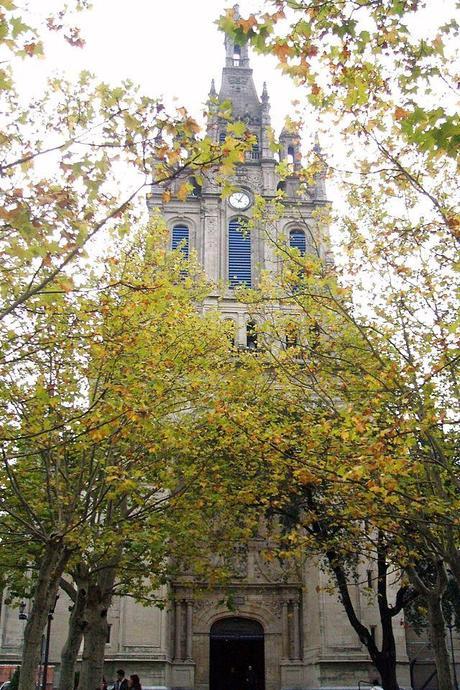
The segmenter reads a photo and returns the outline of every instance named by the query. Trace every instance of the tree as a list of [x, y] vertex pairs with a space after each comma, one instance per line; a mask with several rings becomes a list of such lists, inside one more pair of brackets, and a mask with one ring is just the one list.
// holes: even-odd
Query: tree
[[[391, 393], [385, 411], [387, 427], [395, 435], [406, 434], [409, 465], [414, 473], [386, 475], [393, 483], [394, 519], [398, 515], [400, 546], [396, 561], [415, 566], [418, 557], [442, 568], [441, 581], [445, 581], [448, 567], [458, 580], [459, 532], [455, 517], [459, 494], [458, 462], [456, 456], [458, 413], [458, 346], [454, 335], [457, 325], [458, 302], [455, 292], [459, 218], [454, 197], [458, 143], [458, 115], [449, 96], [455, 89], [454, 51], [458, 28], [451, 3], [444, 16], [434, 15], [435, 3], [380, 1], [373, 3], [298, 1], [263, 3], [267, 10], [244, 19], [229, 11], [220, 24], [240, 42], [249, 40], [258, 51], [277, 54], [282, 69], [302, 85], [323, 129], [332, 125], [338, 138], [335, 148], [343, 147], [347, 164], [338, 155], [314, 152], [312, 165], [299, 175], [308, 183], [324, 164], [342, 191], [344, 202], [334, 215], [341, 259], [338, 277], [341, 287], [352, 286], [354, 308], [341, 304], [332, 307], [346, 317], [372, 357], [367, 363], [372, 376], [381, 375], [382, 353], [393, 362], [397, 376], [390, 371]], [[445, 661], [445, 644], [439, 639], [437, 667], [443, 688], [452, 687]], [[442, 587], [436, 587], [436, 614], [433, 607], [433, 635], [442, 628], [439, 618]], [[375, 500], [385, 516], [392, 504], [381, 489], [375, 491]], [[372, 465], [360, 463], [363, 480], [373, 482]], [[370, 421], [361, 418], [360, 425], [367, 427]], [[343, 386], [356, 385], [348, 379]]]
[[100, 681], [106, 632], [106, 613], [119, 573], [136, 557], [140, 566], [130, 573], [130, 593], [157, 588], [176, 540], [189, 541], [190, 555], [206, 541], [195, 537], [207, 511], [220, 509], [227, 516], [226, 525], [231, 532], [232, 514], [238, 515], [231, 492], [221, 494], [214, 474], [225, 472], [218, 455], [208, 464], [209, 456], [193, 449], [196, 427], [187, 419], [205, 414], [217, 383], [235, 368], [228, 356], [228, 342], [225, 326], [216, 312], [199, 313], [195, 307], [208, 291], [197, 265], [184, 263], [180, 251], [168, 252], [164, 234], [158, 229], [129, 237], [123, 250], [111, 252], [102, 271], [98, 269], [81, 292], [61, 293], [29, 312], [34, 321], [29, 347], [17, 362], [10, 362], [8, 389], [10, 397], [4, 411], [2, 525], [5, 549], [20, 546], [20, 565], [32, 574], [20, 583], [31, 587], [33, 607], [25, 629], [21, 687], [29, 687], [37, 666], [40, 640], [45, 619], [65, 572], [78, 573], [86, 585], [86, 635], [92, 651], [79, 682], [85, 690]]
[[[34, 25], [26, 10], [21, 10], [10, 0], [2, 0], [2, 44], [4, 59], [0, 73], [4, 122], [0, 144], [0, 173], [2, 178], [1, 245], [2, 256], [0, 306], [0, 396], [5, 496], [4, 500], [5, 548], [13, 547], [18, 558], [11, 587], [21, 589], [33, 582], [35, 602], [25, 632], [25, 655], [20, 685], [30, 687], [47, 611], [56, 594], [60, 578], [78, 548], [72, 538], [81, 544], [89, 537], [85, 530], [105, 501], [111, 483], [122, 485], [126, 478], [116, 475], [106, 484], [108, 456], [112, 452], [105, 431], [109, 409], [96, 384], [101, 381], [86, 368], [89, 359], [95, 364], [96, 341], [89, 345], [97, 327], [97, 306], [84, 298], [85, 290], [99, 290], [95, 281], [88, 278], [88, 252], [95, 250], [95, 237], [123, 236], [140, 217], [139, 193], [154, 181], [166, 183], [165, 195], [176, 193], [183, 199], [189, 192], [188, 172], [197, 174], [209, 167], [227, 172], [242, 156], [246, 146], [245, 136], [229, 133], [222, 147], [199, 135], [199, 127], [183, 107], [169, 115], [160, 100], [144, 97], [135, 85], [127, 82], [115, 87], [97, 81], [94, 76], [84, 72], [74, 84], [59, 78], [50, 79], [42, 96], [32, 100], [22, 92], [15, 73], [16, 59], [34, 59], [46, 50], [46, 31], [56, 31], [77, 48], [85, 43], [72, 23], [71, 10], [88, 8], [85, 0], [77, 0], [47, 19], [45, 27]], [[17, 569], [38, 571], [31, 580]], [[132, 421], [122, 415], [116, 428]], [[81, 495], [87, 485], [90, 489], [86, 503]], [[104, 407], [100, 423], [93, 415]], [[85, 380], [87, 389], [82, 392], [80, 380]], [[134, 180], [128, 189], [125, 178]]]
[[[135, 202], [140, 192], [154, 182], [168, 183], [183, 175], [177, 193], [186, 196], [190, 188], [184, 172], [197, 173], [208, 166], [231, 165], [240, 159], [244, 148], [242, 136], [238, 140], [229, 133], [224, 146], [213, 146], [209, 139], [199, 137], [200, 127], [182, 106], [170, 115], [160, 101], [141, 95], [137, 86], [129, 82], [113, 87], [100, 82], [91, 74], [82, 72], [76, 84], [57, 78], [51, 79], [42, 97], [31, 102], [16, 87], [13, 56], [20, 54], [30, 59], [44, 51], [40, 27], [30, 28], [27, 17], [21, 16], [13, 2], [4, 0], [5, 33], [1, 40], [7, 56], [2, 95], [5, 122], [0, 154], [2, 183], [1, 247], [4, 258], [1, 275], [3, 287], [0, 320], [10, 315], [21, 318], [21, 309], [32, 297], [36, 300], [50, 289], [72, 289], [72, 278], [66, 268], [84, 255], [92, 239], [106, 229], [124, 231], [139, 219], [139, 206]], [[65, 22], [67, 9], [47, 21], [48, 29], [60, 30]], [[76, 28], [71, 28], [71, 42], [78, 47], [84, 44]], [[131, 171], [133, 183], [128, 187], [123, 181]], [[85, 2], [76, 2], [76, 6], [86, 6]]]
[[[260, 216], [256, 215], [254, 224], [264, 223], [267, 234], [276, 244], [282, 270], [275, 280], [265, 277], [259, 290], [242, 293], [258, 327], [258, 340], [262, 348], [255, 360], [264, 372], [271, 371], [255, 405], [259, 414], [252, 421], [232, 407], [225, 409], [233, 424], [243, 428], [252, 442], [253, 450], [271, 464], [271, 484], [258, 482], [257, 493], [261, 504], [288, 517], [292, 524], [281, 546], [281, 554], [293, 551], [304, 555], [320, 553], [329, 565], [351, 624], [367, 647], [386, 688], [397, 688], [395, 648], [391, 621], [421, 590], [403, 580], [392, 606], [387, 593], [387, 570], [390, 565], [403, 570], [434, 555], [426, 542], [427, 524], [431, 524], [431, 543], [455, 527], [452, 509], [454, 492], [443, 502], [433, 498], [426, 482], [426, 463], [419, 449], [419, 419], [408, 412], [412, 380], [385, 330], [358, 313], [352, 306], [351, 293], [338, 285], [334, 271], [313, 254], [302, 255], [269, 227], [269, 209], [260, 201]], [[377, 565], [378, 601], [382, 626], [383, 649], [378, 650], [370, 632], [360, 622], [348, 595], [348, 574], [354, 570], [357, 558], [374, 559]], [[437, 637], [443, 647], [445, 639]]]

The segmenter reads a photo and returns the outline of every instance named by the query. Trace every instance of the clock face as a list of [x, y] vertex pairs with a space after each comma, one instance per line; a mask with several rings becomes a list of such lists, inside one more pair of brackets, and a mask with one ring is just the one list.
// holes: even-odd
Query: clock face
[[251, 199], [247, 193], [243, 191], [236, 191], [230, 195], [229, 200], [230, 205], [234, 208], [239, 210], [243, 210], [249, 207], [251, 203]]

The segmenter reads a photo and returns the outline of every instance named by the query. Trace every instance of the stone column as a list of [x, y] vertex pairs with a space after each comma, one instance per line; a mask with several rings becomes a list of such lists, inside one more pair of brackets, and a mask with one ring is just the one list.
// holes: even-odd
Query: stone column
[[282, 605], [282, 657], [288, 660], [289, 656], [289, 627], [288, 606], [288, 602], [283, 600]]
[[294, 652], [293, 657], [296, 661], [300, 659], [300, 638], [299, 615], [299, 603], [294, 600], [292, 609], [293, 625], [293, 650]]
[[181, 647], [181, 621], [182, 605], [182, 601], [176, 599], [175, 604], [175, 648], [174, 652], [176, 661], [182, 660]]
[[193, 619], [193, 600], [187, 600], [186, 603], [186, 657], [187, 661], [192, 661], [192, 639], [193, 631], [192, 627]]

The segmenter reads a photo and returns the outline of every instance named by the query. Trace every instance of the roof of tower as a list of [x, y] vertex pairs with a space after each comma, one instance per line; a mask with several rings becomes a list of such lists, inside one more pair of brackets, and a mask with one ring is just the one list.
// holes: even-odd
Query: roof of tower
[[[222, 71], [222, 78], [219, 96], [220, 101], [230, 100], [232, 104], [234, 116], [249, 122], [260, 123], [261, 115], [261, 104], [253, 80], [253, 73], [249, 62], [248, 45], [238, 45], [230, 36], [226, 35], [225, 39], [226, 59], [225, 65]], [[239, 8], [236, 4], [233, 9], [234, 16], [238, 17]]]

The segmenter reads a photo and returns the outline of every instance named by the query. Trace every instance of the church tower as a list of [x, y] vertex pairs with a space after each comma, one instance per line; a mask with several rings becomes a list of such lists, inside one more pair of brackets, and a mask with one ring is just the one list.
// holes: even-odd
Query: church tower
[[[375, 677], [366, 650], [353, 631], [335, 594], [326, 593], [328, 579], [315, 562], [298, 571], [275, 563], [268, 564], [260, 554], [267, 544], [262, 538], [242, 546], [238, 554], [234, 582], [230, 583], [235, 610], [231, 613], [224, 602], [227, 590], [218, 589], [205, 595], [195, 595], [191, 582], [176, 582], [173, 586], [173, 608], [169, 615], [171, 656], [167, 685], [183, 690], [242, 690], [250, 666], [255, 679], [253, 690], [310, 689], [331, 686], [357, 686], [358, 682]], [[237, 286], [256, 286], [261, 270], [277, 271], [274, 253], [263, 232], [255, 227], [248, 233], [241, 232], [241, 224], [251, 218], [256, 194], [268, 202], [278, 197], [281, 188], [284, 211], [273, 232], [304, 253], [312, 251], [327, 263], [330, 259], [327, 231], [317, 227], [317, 210], [328, 204], [323, 174], [319, 173], [311, 187], [300, 183], [301, 143], [298, 133], [285, 128], [281, 132], [276, 153], [271, 146], [269, 93], [265, 82], [260, 92], [255, 87], [247, 46], [240, 46], [227, 36], [225, 40], [225, 63], [218, 92], [213, 79], [209, 93], [210, 109], [207, 130], [215, 142], [224, 142], [228, 121], [218, 114], [218, 103], [231, 102], [233, 120], [243, 121], [255, 138], [254, 145], [236, 171], [232, 181], [235, 191], [227, 198], [222, 198], [221, 190], [212, 174], [184, 202], [173, 198], [163, 204], [161, 187], [153, 186], [149, 201], [151, 208], [159, 208], [169, 226], [172, 249], [185, 239], [184, 250], [194, 249], [210, 281], [220, 287], [209, 299], [210, 304], [218, 304], [224, 318], [235, 322], [235, 345], [257, 349], [257, 339], [244, 305], [234, 297]], [[374, 620], [377, 628], [378, 614], [357, 585], [353, 590], [356, 603], [371, 626]], [[277, 172], [279, 162], [286, 162], [288, 175], [282, 180]], [[404, 660], [404, 630], [396, 630], [396, 634]]]
[[[235, 190], [226, 200], [221, 197], [221, 190], [212, 174], [205, 175], [202, 187], [195, 185], [192, 194], [184, 201], [173, 199], [164, 204], [162, 198], [163, 190], [160, 185], [153, 185], [148, 201], [149, 207], [160, 209], [170, 228], [171, 247], [176, 248], [182, 240], [185, 251], [195, 251], [210, 281], [220, 287], [215, 296], [226, 318], [235, 321], [235, 344], [240, 347], [254, 347], [254, 335], [243, 306], [234, 297], [235, 288], [241, 286], [256, 287], [261, 270], [276, 270], [273, 250], [261, 231], [255, 228], [249, 233], [242, 231], [240, 226], [250, 219], [256, 194], [269, 201], [276, 198], [281, 188], [284, 194], [285, 213], [276, 230], [276, 234], [286, 238], [302, 251], [314, 251], [327, 259], [327, 244], [317, 231], [314, 211], [327, 203], [323, 182], [300, 191], [298, 172], [301, 166], [300, 137], [285, 130], [281, 133], [278, 152], [273, 152], [271, 129], [269, 93], [265, 82], [259, 94], [254, 82], [247, 45], [237, 45], [231, 37], [225, 36], [225, 62], [222, 72], [219, 92], [212, 79], [209, 95], [208, 135], [217, 143], [225, 141], [228, 119], [219, 116], [219, 104], [230, 103], [233, 121], [243, 121], [255, 139], [251, 149], [247, 152], [245, 162], [239, 165], [232, 180]], [[284, 180], [276, 173], [279, 160], [286, 160], [293, 172]], [[225, 289], [222, 301], [222, 285]]]

